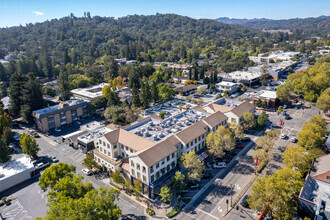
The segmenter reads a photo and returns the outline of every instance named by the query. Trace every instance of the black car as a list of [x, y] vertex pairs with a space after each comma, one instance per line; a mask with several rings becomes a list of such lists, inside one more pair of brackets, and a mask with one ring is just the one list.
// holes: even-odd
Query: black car
[[243, 142], [247, 142], [251, 141], [251, 138], [249, 137], [244, 137], [239, 141]]
[[241, 201], [241, 205], [246, 208], [249, 208], [249, 203], [248, 205], [247, 199], [249, 199], [249, 195], [245, 195]]

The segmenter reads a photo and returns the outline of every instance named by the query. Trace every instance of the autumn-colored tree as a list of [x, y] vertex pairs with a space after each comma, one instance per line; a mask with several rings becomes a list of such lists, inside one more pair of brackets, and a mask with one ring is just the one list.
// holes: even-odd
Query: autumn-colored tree
[[24, 153], [32, 157], [33, 156], [37, 155], [37, 154], [40, 149], [37, 143], [35, 138], [25, 133], [23, 133], [20, 137], [20, 144], [22, 148], [23, 152]]
[[283, 160], [283, 165], [292, 169], [296, 169], [298, 171], [302, 174], [305, 174], [310, 168], [311, 167], [314, 156], [310, 153], [304, 148], [300, 146], [296, 145], [289, 145], [282, 156]]
[[254, 115], [250, 112], [245, 112], [243, 115], [243, 125], [245, 129], [251, 129], [255, 127], [256, 125], [256, 121]]
[[227, 128], [223, 126], [220, 126], [215, 132], [211, 132], [206, 138], [206, 144], [209, 152], [214, 156], [218, 158], [220, 158], [224, 156], [225, 152], [234, 149], [235, 145], [235, 140], [233, 135], [231, 131]]
[[183, 166], [186, 170], [186, 176], [189, 180], [198, 181], [200, 180], [203, 175], [204, 169], [204, 162], [200, 160], [194, 151], [190, 151], [190, 152], [183, 155], [182, 154], [181, 161]]

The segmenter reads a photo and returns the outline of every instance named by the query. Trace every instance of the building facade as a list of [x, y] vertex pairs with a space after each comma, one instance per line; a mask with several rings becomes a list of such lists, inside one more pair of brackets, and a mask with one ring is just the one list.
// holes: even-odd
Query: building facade
[[34, 111], [33, 113], [38, 129], [43, 132], [46, 132], [53, 129], [58, 128], [66, 124], [70, 124], [75, 121], [77, 121], [84, 117], [88, 115], [87, 106], [88, 102], [81, 100], [68, 100], [57, 105], [49, 107]]

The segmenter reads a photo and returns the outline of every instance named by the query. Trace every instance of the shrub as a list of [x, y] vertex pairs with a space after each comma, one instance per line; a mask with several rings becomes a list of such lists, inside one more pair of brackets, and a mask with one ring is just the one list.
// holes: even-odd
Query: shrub
[[125, 181], [123, 177], [122, 177], [119, 171], [115, 171], [111, 176], [111, 177], [113, 180], [115, 182], [122, 185], [126, 182]]
[[173, 210], [165, 215], [169, 218], [171, 218], [178, 214], [181, 210], [179, 207], [180, 206], [176, 206], [172, 209]]
[[146, 208], [146, 211], [148, 215], [153, 216], [155, 215], [155, 211], [154, 210], [150, 208]]

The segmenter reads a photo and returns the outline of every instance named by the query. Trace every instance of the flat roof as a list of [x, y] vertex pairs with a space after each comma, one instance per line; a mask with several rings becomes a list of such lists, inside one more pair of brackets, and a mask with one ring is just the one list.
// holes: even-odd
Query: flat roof
[[77, 95], [85, 97], [89, 99], [91, 99], [102, 96], [102, 88], [109, 84], [105, 83], [99, 83], [101, 84], [91, 86], [84, 88], [79, 88], [71, 90], [71, 92], [73, 95]]
[[139, 123], [133, 125], [124, 129], [137, 135], [156, 142], [159, 142], [169, 137], [174, 134], [178, 133], [183, 130], [190, 126], [191, 126], [204, 118], [210, 115], [209, 113], [198, 111], [191, 109], [185, 111], [171, 117], [163, 121], [152, 118], [150, 118]]
[[[87, 102], [82, 100], [74, 99], [72, 99], [65, 102], [63, 102], [57, 105], [52, 106], [37, 110], [33, 111], [34, 115], [41, 115], [46, 114], [59, 110], [64, 110], [69, 109], [73, 107], [78, 105], [87, 104]], [[60, 107], [61, 104], [65, 105], [62, 107]]]
[[236, 83], [223, 81], [221, 82], [216, 84], [216, 85], [221, 86], [232, 86], [239, 85], [239, 83]]
[[258, 92], [255, 94], [255, 96], [256, 98], [261, 97], [269, 99], [276, 99], [277, 95], [276, 97], [276, 91], [262, 90]]
[[222, 77], [227, 79], [244, 80], [252, 80], [260, 77], [261, 75], [261, 73], [255, 72], [238, 71], [237, 71], [233, 71], [235, 72], [226, 73], [222, 75]]
[[113, 131], [112, 129], [105, 127], [98, 129], [94, 131], [92, 131], [88, 133], [78, 137], [78, 140], [83, 141], [81, 142], [87, 143], [91, 142], [95, 140], [95, 138], [98, 138], [109, 132]]
[[7, 178], [16, 174], [22, 172], [26, 170], [34, 167], [32, 163], [30, 158], [25, 156], [23, 157], [6, 162], [7, 163], [0, 164], [0, 181], [3, 179]]

